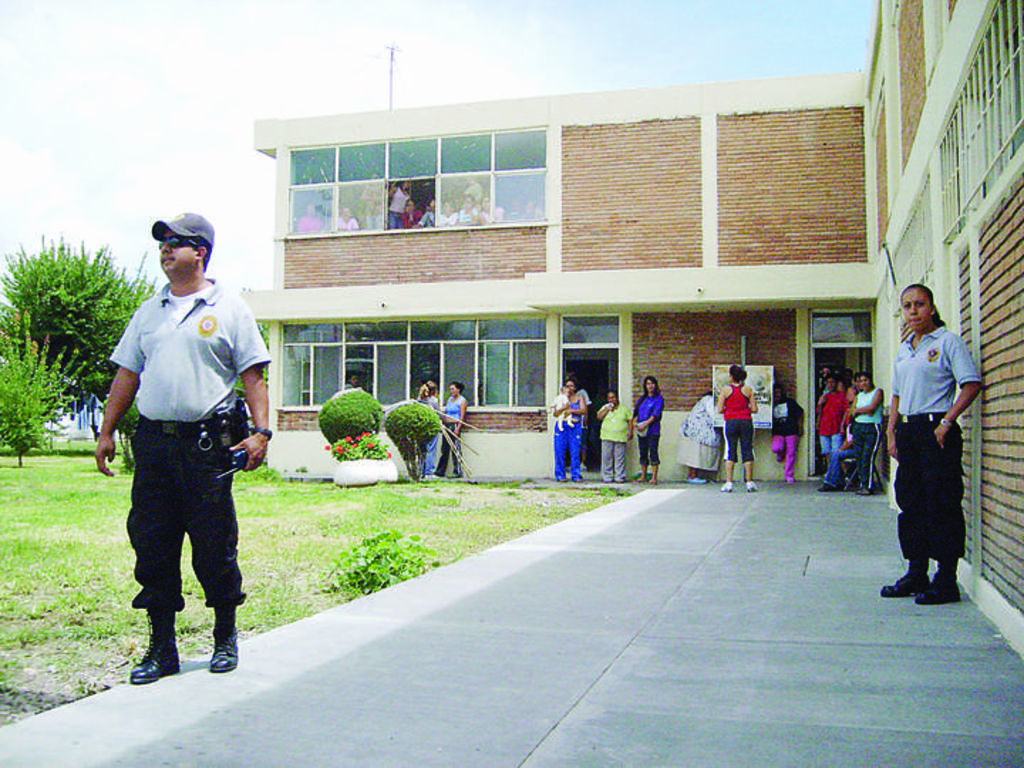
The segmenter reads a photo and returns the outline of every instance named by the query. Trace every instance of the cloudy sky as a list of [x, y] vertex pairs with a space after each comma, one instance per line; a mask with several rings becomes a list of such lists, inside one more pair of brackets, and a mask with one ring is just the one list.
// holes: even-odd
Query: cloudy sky
[[254, 120], [387, 109], [388, 101], [388, 46], [398, 46], [393, 87], [396, 108], [554, 94], [860, 70], [865, 67], [874, 0], [636, 0], [632, 3], [566, 0], [436, 0], [369, 2], [350, 0], [180, 0], [174, 3], [109, 0], [4, 0], [0, 5], [0, 255], [37, 250], [42, 238], [109, 247], [120, 266], [158, 276], [155, 244], [148, 235], [152, 221], [188, 210], [204, 213], [217, 227], [217, 243], [209, 273], [238, 288], [272, 288], [273, 161], [252, 149]]

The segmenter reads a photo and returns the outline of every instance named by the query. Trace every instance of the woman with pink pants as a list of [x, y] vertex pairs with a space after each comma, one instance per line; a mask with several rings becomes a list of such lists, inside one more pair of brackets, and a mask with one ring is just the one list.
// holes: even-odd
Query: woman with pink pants
[[803, 409], [791, 398], [787, 397], [784, 386], [780, 383], [774, 385], [772, 439], [772, 450], [780, 463], [785, 462], [785, 479], [787, 483], [795, 483], [794, 471], [799, 441], [803, 428]]

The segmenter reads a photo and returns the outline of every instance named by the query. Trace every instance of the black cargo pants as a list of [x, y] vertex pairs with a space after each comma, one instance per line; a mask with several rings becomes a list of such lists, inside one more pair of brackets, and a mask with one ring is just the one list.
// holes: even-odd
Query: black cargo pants
[[183, 609], [181, 559], [184, 536], [189, 535], [193, 569], [204, 591], [207, 606], [216, 608], [242, 604], [245, 598], [237, 559], [238, 527], [232, 495], [232, 475], [217, 477], [230, 468], [230, 454], [219, 440], [200, 441], [197, 431], [168, 432], [162, 423], [141, 419], [132, 441], [136, 464], [132, 492], [132, 504], [127, 523], [128, 535], [136, 555], [135, 577], [142, 588], [131, 603], [134, 608], [179, 611]]

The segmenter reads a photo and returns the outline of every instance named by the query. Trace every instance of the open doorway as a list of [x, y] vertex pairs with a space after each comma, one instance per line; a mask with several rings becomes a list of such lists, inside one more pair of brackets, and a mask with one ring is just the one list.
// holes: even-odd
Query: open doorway
[[[871, 372], [873, 376], [872, 317], [870, 311], [814, 311], [811, 317], [811, 336], [813, 365], [807, 390], [809, 406], [806, 410], [810, 427], [806, 432], [813, 437], [812, 474], [821, 475], [827, 471], [818, 436], [818, 416], [816, 405], [824, 390], [825, 373], [835, 374], [846, 385], [852, 384], [852, 374], [862, 370]], [[796, 398], [801, 401], [798, 391]]]
[[588, 412], [587, 427], [582, 464], [587, 471], [599, 471], [601, 458], [600, 423], [596, 417], [596, 412], [607, 400], [607, 392], [612, 383], [618, 381], [618, 349], [587, 348], [589, 349], [569, 349], [563, 351], [563, 366], [564, 376], [574, 375], [579, 382], [579, 386], [586, 390], [591, 402]]

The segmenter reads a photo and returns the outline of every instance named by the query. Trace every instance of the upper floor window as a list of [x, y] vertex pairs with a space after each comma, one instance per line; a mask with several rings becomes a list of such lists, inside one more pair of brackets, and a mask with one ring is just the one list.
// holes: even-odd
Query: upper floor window
[[546, 130], [505, 132], [295, 150], [291, 152], [290, 222], [293, 234], [484, 226], [512, 222], [537, 222], [545, 219]]

